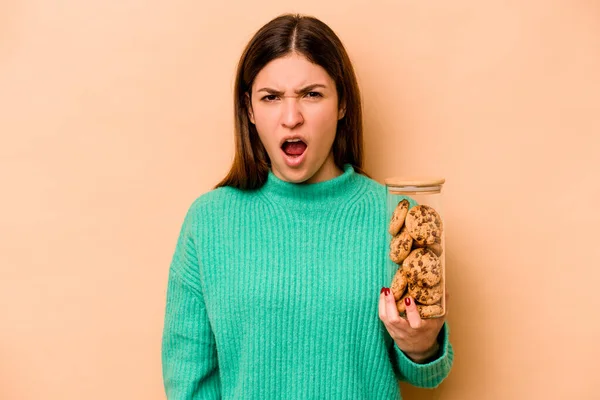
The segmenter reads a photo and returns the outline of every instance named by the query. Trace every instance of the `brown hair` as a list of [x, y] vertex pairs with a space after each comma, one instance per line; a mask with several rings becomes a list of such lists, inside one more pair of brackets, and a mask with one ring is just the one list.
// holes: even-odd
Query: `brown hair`
[[227, 175], [216, 187], [229, 186], [241, 189], [258, 189], [266, 182], [270, 166], [270, 159], [259, 137], [255, 126], [249, 121], [247, 97], [251, 94], [251, 88], [255, 78], [263, 67], [271, 61], [294, 52], [301, 54], [310, 61], [324, 68], [335, 82], [340, 106], [344, 107], [346, 112], [343, 118], [338, 121], [336, 136], [332, 146], [335, 164], [342, 170], [344, 164], [351, 164], [358, 173], [367, 174], [362, 170], [363, 158], [363, 149], [362, 112], [360, 94], [353, 67], [341, 41], [329, 26], [314, 17], [291, 14], [285, 14], [274, 19], [258, 30], [245, 49], [238, 64], [234, 91], [235, 155], [232, 167]]

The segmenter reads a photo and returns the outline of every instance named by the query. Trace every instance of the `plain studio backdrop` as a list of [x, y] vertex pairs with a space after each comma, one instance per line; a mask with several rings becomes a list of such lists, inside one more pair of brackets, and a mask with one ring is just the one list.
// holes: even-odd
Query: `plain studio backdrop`
[[405, 399], [598, 399], [597, 370], [600, 331], [599, 192], [600, 96], [600, 2], [591, 0], [523, 1], [405, 1], [209, 1], [1, 0], [0, 5], [0, 327], [0, 399], [57, 399], [164, 399], [160, 360], [160, 346], [168, 269], [183, 216], [193, 200], [223, 178], [233, 158], [232, 90], [235, 66], [246, 42], [259, 27], [282, 12], [298, 12], [318, 16], [340, 35], [354, 63], [365, 103], [366, 169], [378, 182], [392, 175], [444, 175], [444, 210], [446, 214], [448, 286], [451, 294], [449, 320], [457, 358], [451, 374], [439, 388], [429, 391], [402, 385]]

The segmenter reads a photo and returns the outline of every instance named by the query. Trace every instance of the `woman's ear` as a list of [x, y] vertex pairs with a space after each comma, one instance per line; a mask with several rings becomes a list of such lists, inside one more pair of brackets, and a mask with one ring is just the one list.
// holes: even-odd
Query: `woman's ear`
[[248, 93], [246, 93], [245, 96], [246, 108], [248, 113], [248, 117], [251, 123], [255, 125], [254, 115], [253, 113], [251, 101], [250, 97]]
[[338, 113], [338, 120], [340, 120], [345, 117], [346, 111], [346, 106], [345, 104], [341, 104]]

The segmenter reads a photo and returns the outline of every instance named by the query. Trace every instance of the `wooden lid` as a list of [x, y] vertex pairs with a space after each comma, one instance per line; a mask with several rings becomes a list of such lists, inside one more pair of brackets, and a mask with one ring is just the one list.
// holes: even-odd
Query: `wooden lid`
[[384, 183], [388, 186], [399, 187], [415, 187], [420, 188], [425, 187], [440, 186], [444, 184], [445, 180], [444, 178], [426, 177], [409, 178], [405, 177], [393, 177], [385, 179]]

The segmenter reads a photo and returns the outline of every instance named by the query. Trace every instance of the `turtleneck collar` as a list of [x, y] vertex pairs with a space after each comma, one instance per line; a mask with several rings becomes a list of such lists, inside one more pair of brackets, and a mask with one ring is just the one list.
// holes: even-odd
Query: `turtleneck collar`
[[343, 174], [329, 180], [311, 184], [301, 183], [293, 183], [285, 181], [279, 178], [270, 170], [267, 181], [260, 190], [264, 196], [270, 200], [285, 206], [300, 206], [304, 207], [333, 205], [340, 202], [353, 198], [361, 186], [362, 181], [351, 164], [345, 164]]

